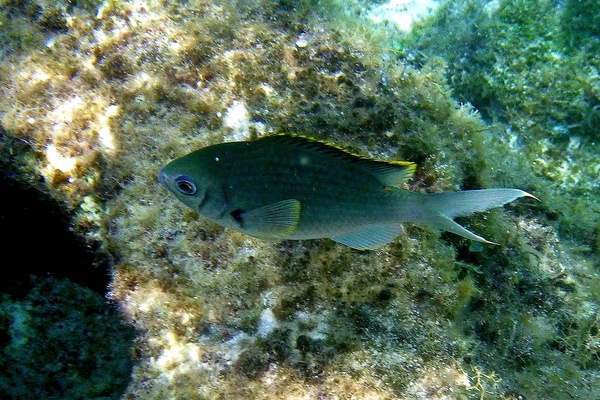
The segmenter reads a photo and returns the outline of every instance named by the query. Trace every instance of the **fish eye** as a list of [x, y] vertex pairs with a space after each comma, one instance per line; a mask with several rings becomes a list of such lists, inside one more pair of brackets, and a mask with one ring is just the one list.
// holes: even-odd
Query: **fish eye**
[[197, 192], [197, 188], [193, 180], [190, 178], [186, 176], [179, 176], [174, 180], [175, 184], [175, 185], [179, 192], [186, 195], [193, 195]]

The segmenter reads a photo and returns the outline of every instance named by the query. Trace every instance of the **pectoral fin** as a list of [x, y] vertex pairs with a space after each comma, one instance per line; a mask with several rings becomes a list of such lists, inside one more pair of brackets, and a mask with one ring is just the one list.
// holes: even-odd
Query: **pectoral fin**
[[358, 250], [367, 250], [374, 249], [390, 242], [399, 234], [401, 227], [397, 224], [388, 224], [386, 225], [378, 225], [372, 226], [338, 236], [332, 238], [332, 240]]
[[282, 239], [290, 236], [295, 230], [299, 222], [301, 205], [299, 201], [295, 199], [288, 199], [271, 204], [258, 208], [250, 210], [234, 212], [231, 216], [240, 223], [240, 228], [246, 233], [253, 236], [264, 238]]

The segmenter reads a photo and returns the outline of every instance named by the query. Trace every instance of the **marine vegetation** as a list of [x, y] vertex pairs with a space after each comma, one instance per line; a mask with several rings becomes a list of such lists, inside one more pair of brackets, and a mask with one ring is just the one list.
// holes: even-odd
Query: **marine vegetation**
[[[434, 399], [600, 399], [600, 270], [599, 146], [596, 126], [599, 108], [598, 1], [448, 0], [406, 32], [368, 18], [369, 10], [380, 1], [292, 0], [88, 1], [1, 0], [0, 5], [0, 155], [11, 167], [10, 177], [46, 193], [62, 205], [71, 230], [111, 263], [107, 298], [119, 309], [121, 318], [136, 330], [133, 371], [124, 399], [274, 399], [291, 398]], [[501, 208], [461, 217], [456, 212], [456, 223], [499, 245], [494, 247], [407, 221], [377, 243], [352, 238], [341, 241], [359, 248], [381, 246], [366, 253], [330, 240], [289, 240], [276, 229], [279, 241], [260, 240], [197, 215], [198, 203], [191, 210], [156, 181], [157, 173], [170, 161], [199, 149], [219, 149], [231, 142], [260, 146], [279, 139], [279, 146], [309, 146], [319, 158], [328, 147], [275, 136], [281, 132], [293, 132], [339, 146], [364, 160], [353, 165], [386, 165], [396, 159], [414, 162], [386, 170], [395, 172], [373, 181], [391, 188], [382, 195], [405, 193], [429, 200], [444, 192], [478, 191], [487, 188], [516, 188], [536, 195], [541, 202], [493, 200], [490, 205], [508, 203]], [[234, 228], [256, 224], [256, 204], [241, 204], [227, 213]], [[170, 189], [201, 193], [199, 182], [178, 179], [167, 166], [160, 178]], [[310, 203], [308, 196], [281, 204], [296, 230], [302, 226], [302, 202]], [[16, 313], [3, 313], [2, 322], [22, 329]], [[328, 157], [328, 173], [343, 171]], [[336, 150], [325, 151], [331, 157], [352, 158]]]

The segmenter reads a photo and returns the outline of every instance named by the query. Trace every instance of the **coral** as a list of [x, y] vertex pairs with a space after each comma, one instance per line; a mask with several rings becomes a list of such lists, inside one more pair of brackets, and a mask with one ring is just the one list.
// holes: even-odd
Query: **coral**
[[[564, 11], [548, 1], [447, 2], [407, 34], [365, 18], [367, 1], [342, 6], [336, 1], [119, 2], [48, 3], [33, 1], [3, 3], [0, 22], [11, 35], [3, 34], [0, 73], [1, 152], [20, 176], [62, 203], [70, 214], [71, 228], [112, 261], [109, 296], [137, 332], [136, 361], [125, 398], [161, 399], [339, 397], [370, 398], [495, 398], [598, 397], [598, 258], [597, 151], [593, 126], [597, 110], [597, 61], [591, 50], [595, 45], [594, 17], [567, 0]], [[543, 202], [525, 201], [466, 220], [466, 224], [502, 246], [474, 245], [463, 239], [407, 224], [395, 242], [375, 252], [357, 252], [327, 240], [273, 243], [244, 236], [206, 221], [177, 202], [156, 183], [156, 173], [167, 161], [202, 146], [278, 132], [299, 133], [326, 140], [365, 156], [415, 161], [420, 167], [406, 189], [433, 192], [496, 186], [520, 187], [537, 195]], [[564, 25], [567, 12], [586, 22], [581, 34], [567, 28], [557, 40], [544, 29]], [[495, 40], [484, 44], [482, 34]]]

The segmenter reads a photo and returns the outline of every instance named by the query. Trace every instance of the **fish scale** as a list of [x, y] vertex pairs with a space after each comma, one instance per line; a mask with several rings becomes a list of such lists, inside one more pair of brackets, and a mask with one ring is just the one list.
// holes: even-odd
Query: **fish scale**
[[354, 155], [322, 142], [296, 135], [275, 135], [248, 142], [231, 142], [206, 147], [170, 162], [158, 174], [158, 181], [184, 203], [205, 217], [226, 227], [254, 236], [267, 239], [301, 239], [328, 238], [356, 249], [373, 249], [390, 242], [399, 234], [402, 222], [420, 223], [451, 232], [476, 241], [491, 243], [454, 222], [453, 218], [497, 207], [524, 196], [535, 197], [521, 190], [504, 188], [430, 194], [415, 193], [398, 188], [410, 178], [415, 167], [414, 163], [377, 161]]

